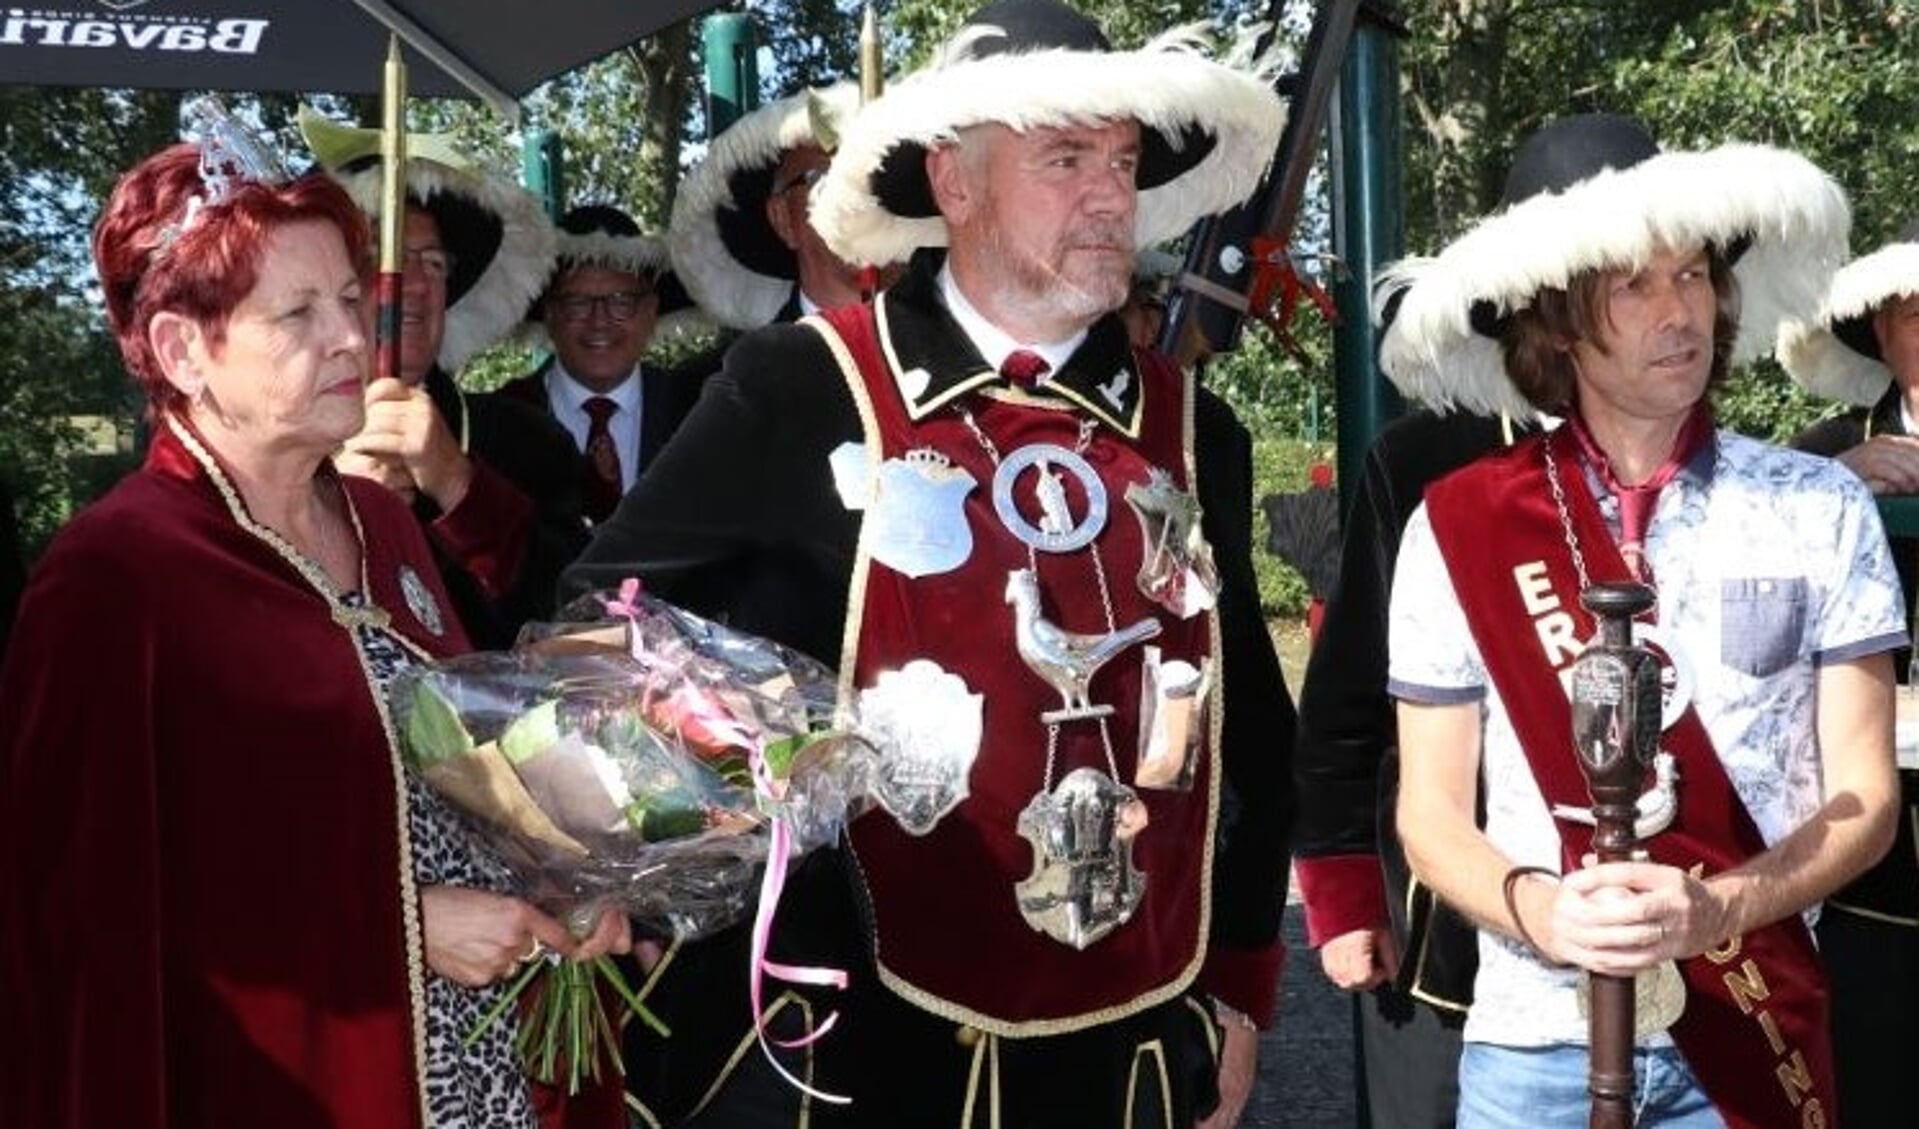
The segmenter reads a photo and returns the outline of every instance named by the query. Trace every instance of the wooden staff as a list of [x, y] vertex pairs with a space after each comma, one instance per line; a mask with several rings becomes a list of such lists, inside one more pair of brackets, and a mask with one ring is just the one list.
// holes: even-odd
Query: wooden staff
[[[1655, 603], [1653, 590], [1640, 583], [1595, 584], [1582, 593], [1581, 602], [1599, 621], [1600, 638], [1573, 663], [1571, 682], [1572, 732], [1580, 766], [1587, 779], [1595, 824], [1592, 849], [1600, 862], [1630, 861], [1637, 845], [1636, 804], [1659, 742], [1661, 697], [1658, 658], [1632, 641], [1632, 619]], [[1635, 1039], [1635, 978], [1590, 974], [1590, 1129], [1633, 1129], [1633, 1054]]]
[[379, 237], [379, 271], [376, 283], [375, 378], [400, 378], [401, 296], [404, 262], [405, 176], [405, 128], [406, 75], [397, 36], [389, 35], [389, 49], [384, 68], [381, 203]]

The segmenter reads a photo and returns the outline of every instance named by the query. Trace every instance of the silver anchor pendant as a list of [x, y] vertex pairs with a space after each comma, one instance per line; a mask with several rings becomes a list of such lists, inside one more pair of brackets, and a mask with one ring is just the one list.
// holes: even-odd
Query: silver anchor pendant
[[1143, 896], [1147, 877], [1133, 865], [1132, 840], [1147, 826], [1148, 812], [1134, 791], [1094, 768], [1082, 767], [1067, 774], [1052, 791], [1037, 793], [1019, 816], [1015, 830], [1031, 844], [1034, 854], [1033, 873], [1014, 885], [1019, 911], [1030, 926], [1057, 941], [1084, 950], [1132, 918]]

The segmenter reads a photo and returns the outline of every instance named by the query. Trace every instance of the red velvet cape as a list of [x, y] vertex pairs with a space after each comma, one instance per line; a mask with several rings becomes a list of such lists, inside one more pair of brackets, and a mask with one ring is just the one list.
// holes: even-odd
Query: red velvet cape
[[[355, 645], [316, 590], [269, 543], [241, 527], [206, 471], [164, 425], [143, 468], [70, 523], [35, 570], [0, 683], [0, 1120], [36, 1129], [236, 1126], [408, 1128], [420, 1122], [408, 963], [398, 770]], [[403, 503], [369, 481], [341, 479], [363, 529], [368, 595], [391, 615], [391, 630], [435, 656], [467, 645], [417, 525]], [[399, 587], [401, 568], [409, 566], [439, 606], [439, 635], [415, 618]]]

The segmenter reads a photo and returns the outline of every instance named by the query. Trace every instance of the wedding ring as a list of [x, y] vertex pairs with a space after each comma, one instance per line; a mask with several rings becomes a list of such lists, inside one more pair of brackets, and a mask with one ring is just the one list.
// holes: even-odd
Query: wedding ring
[[529, 948], [519, 959], [519, 963], [527, 963], [538, 959], [545, 950], [545, 944], [536, 936], [530, 938]]

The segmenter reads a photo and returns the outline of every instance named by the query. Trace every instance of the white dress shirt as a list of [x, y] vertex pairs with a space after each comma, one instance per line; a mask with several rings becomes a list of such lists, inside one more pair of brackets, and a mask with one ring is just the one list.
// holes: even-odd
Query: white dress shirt
[[978, 350], [988, 366], [998, 371], [1008, 355], [1019, 350], [1035, 353], [1049, 364], [1049, 371], [1039, 377], [1038, 384], [1043, 386], [1051, 375], [1059, 370], [1087, 337], [1088, 331], [1084, 328], [1064, 339], [1052, 342], [1020, 342], [992, 323], [972, 305], [961, 291], [951, 272], [950, 265], [944, 265], [938, 276], [941, 296], [958, 325]]
[[552, 414], [571, 435], [580, 451], [585, 452], [591, 422], [583, 404], [594, 395], [606, 395], [618, 407], [607, 423], [621, 464], [622, 490], [630, 490], [635, 481], [639, 460], [640, 433], [642, 417], [642, 382], [638, 368], [617, 386], [606, 393], [596, 393], [568, 374], [556, 357], [546, 373], [545, 383]]

